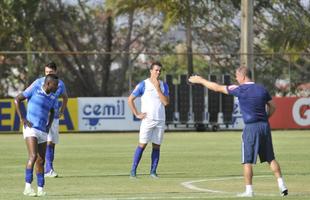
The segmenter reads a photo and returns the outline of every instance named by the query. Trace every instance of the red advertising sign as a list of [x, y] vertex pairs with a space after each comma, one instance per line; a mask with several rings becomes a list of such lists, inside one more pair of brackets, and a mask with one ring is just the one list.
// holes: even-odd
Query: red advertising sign
[[269, 119], [270, 123], [272, 129], [310, 129], [310, 97], [274, 97], [273, 99], [276, 105], [276, 110], [272, 117]]

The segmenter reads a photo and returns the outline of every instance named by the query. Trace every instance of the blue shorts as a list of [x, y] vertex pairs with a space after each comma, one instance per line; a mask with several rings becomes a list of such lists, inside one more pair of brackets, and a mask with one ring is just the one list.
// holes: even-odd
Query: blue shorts
[[247, 163], [256, 164], [257, 159], [257, 155], [259, 155], [260, 161], [261, 162], [270, 162], [275, 159], [273, 148], [271, 133], [270, 129], [269, 124], [268, 122], [255, 122], [257, 123], [246, 124], [242, 135], [242, 164]]

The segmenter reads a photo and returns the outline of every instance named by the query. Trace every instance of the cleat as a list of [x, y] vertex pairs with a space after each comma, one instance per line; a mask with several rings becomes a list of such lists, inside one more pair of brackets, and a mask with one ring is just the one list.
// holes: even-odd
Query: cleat
[[24, 192], [22, 193], [26, 196], [34, 197], [37, 196], [37, 195], [33, 189], [31, 188], [25, 188]]
[[254, 196], [254, 192], [246, 192], [242, 193], [236, 195], [239, 197], [253, 197]]
[[53, 170], [50, 171], [44, 174], [44, 177], [50, 177], [54, 178], [58, 177], [58, 174]]
[[155, 179], [159, 179], [159, 176], [155, 173], [150, 173], [150, 177]]
[[287, 189], [281, 192], [281, 196], [287, 196], [288, 194], [288, 190]]
[[281, 196], [283, 196], [283, 197], [288, 195], [288, 190], [285, 186], [281, 191]]
[[40, 191], [38, 191], [37, 194], [38, 197], [46, 196], [46, 192], [42, 190]]
[[136, 173], [137, 172], [132, 170], [130, 173], [130, 178], [137, 178]]
[[286, 186], [284, 185], [280, 186], [279, 185], [280, 195], [283, 196], [287, 196], [288, 194], [288, 190]]

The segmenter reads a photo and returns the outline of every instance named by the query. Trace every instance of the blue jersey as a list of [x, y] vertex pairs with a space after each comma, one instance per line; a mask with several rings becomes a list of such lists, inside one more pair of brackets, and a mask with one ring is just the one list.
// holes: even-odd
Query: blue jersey
[[[60, 98], [58, 97], [66, 92], [66, 90], [65, 86], [63, 82], [64, 81], [59, 80], [57, 92], [56, 90], [55, 94], [56, 98]], [[40, 87], [44, 85], [45, 77], [43, 77], [36, 79], [36, 80], [33, 84], [40, 86]], [[55, 118], [59, 119], [59, 103], [57, 100], [54, 106], [55, 114]]]
[[33, 84], [30, 86], [22, 93], [24, 97], [26, 97], [28, 101], [27, 110], [27, 115], [26, 117], [28, 121], [32, 123], [32, 127], [42, 131], [46, 133], [46, 128], [48, 121], [49, 113], [50, 111], [54, 106], [57, 101], [57, 98], [54, 93], [46, 94], [46, 93], [43, 89], [43, 87], [38, 85]]
[[256, 84], [252, 82], [248, 82], [248, 83], [237, 86], [233, 85], [227, 87], [227, 89], [228, 93], [237, 97], [238, 97], [240, 107], [242, 114], [243, 119], [245, 124], [247, 124], [262, 121], [268, 121], [268, 119], [266, 111], [266, 103], [272, 99], [269, 93], [268, 92], [262, 85]]

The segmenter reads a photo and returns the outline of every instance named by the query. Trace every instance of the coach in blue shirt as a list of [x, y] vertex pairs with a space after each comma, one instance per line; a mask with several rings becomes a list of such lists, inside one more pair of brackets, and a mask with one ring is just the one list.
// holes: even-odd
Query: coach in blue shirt
[[239, 85], [232, 85], [228, 86], [224, 85], [220, 85], [214, 82], [211, 82], [199, 76], [192, 76], [189, 78], [189, 82], [194, 83], [201, 84], [209, 89], [214, 91], [232, 95], [238, 97], [243, 119], [245, 124], [242, 136], [242, 161], [244, 172], [244, 177], [246, 188], [245, 192], [237, 195], [241, 197], [250, 197], [254, 196], [252, 185], [253, 170], [251, 165], [256, 164], [257, 156], [258, 154], [261, 162], [268, 162], [272, 171], [277, 179], [280, 192], [282, 196], [286, 196], [288, 194], [288, 190], [284, 182], [279, 164], [275, 159], [269, 123], [268, 118], [275, 112], [275, 106], [269, 93], [264, 87], [251, 81], [251, 73], [248, 67], [239, 67], [236, 71], [235, 75]]

